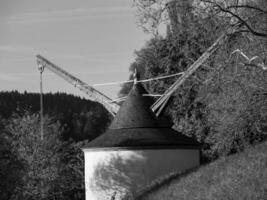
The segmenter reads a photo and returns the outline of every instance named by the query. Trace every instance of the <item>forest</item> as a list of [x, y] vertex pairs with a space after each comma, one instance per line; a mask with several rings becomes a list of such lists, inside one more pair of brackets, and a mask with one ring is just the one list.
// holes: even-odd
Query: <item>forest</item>
[[[242, 151], [267, 139], [267, 1], [263, 0], [245, 1], [227, 0], [133, 0], [133, 7], [136, 12], [137, 25], [151, 37], [140, 49], [135, 51], [135, 60], [129, 65], [129, 80], [133, 80], [133, 74], [136, 68], [141, 80], [184, 72], [228, 29], [234, 29], [227, 38], [201, 65], [171, 96], [163, 111], [162, 115], [168, 118], [174, 124], [173, 128], [186, 135], [195, 138], [201, 143], [202, 165]], [[45, 125], [44, 140], [40, 140], [39, 125], [39, 94], [22, 93], [14, 92], [0, 92], [0, 154], [1, 158], [0, 169], [0, 186], [1, 200], [26, 199], [84, 199], [83, 168], [83, 157], [80, 148], [88, 142], [105, 131], [112, 118], [100, 104], [66, 94], [48, 94], [44, 95], [45, 109]], [[167, 79], [158, 80], [144, 83], [145, 88], [152, 94], [163, 94], [176, 81], [177, 77], [171, 77]], [[131, 83], [122, 84], [118, 97], [125, 97], [132, 87]], [[162, 24], [167, 29], [166, 33], [162, 35], [161, 30]]]
[[0, 176], [1, 180], [0, 187], [1, 199], [60, 199], [84, 199], [83, 170], [83, 157], [81, 149], [85, 144], [104, 132], [110, 122], [111, 118], [109, 114], [101, 104], [77, 97], [69, 94], [59, 93], [54, 94], [50, 93], [44, 94], [43, 98], [44, 102], [44, 139], [41, 141], [40, 128], [40, 119], [39, 115], [40, 105], [40, 95], [37, 93], [20, 93], [16, 91], [10, 92], [0, 92]]
[[[60, 124], [61, 134], [64, 139], [68, 139], [70, 138], [76, 141], [86, 140], [92, 140], [103, 132], [109, 123], [111, 117], [104, 107], [99, 103], [87, 100], [86, 99], [63, 93], [47, 93], [43, 95], [44, 107], [44, 115], [46, 115], [50, 118], [53, 118], [54, 122], [58, 123]], [[31, 113], [38, 113], [40, 110], [40, 93], [20, 93], [16, 91], [11, 92], [0, 92], [0, 111], [2, 119], [8, 119], [15, 114], [21, 116], [26, 112]]]

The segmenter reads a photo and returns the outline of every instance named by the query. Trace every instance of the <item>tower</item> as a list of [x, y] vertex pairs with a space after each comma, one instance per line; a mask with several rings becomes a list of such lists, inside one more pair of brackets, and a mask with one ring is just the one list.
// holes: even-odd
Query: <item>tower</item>
[[85, 157], [85, 174], [86, 200], [95, 200], [120, 199], [129, 193], [134, 194], [141, 190], [153, 181], [172, 172], [181, 172], [195, 167], [199, 165], [199, 144], [193, 139], [183, 135], [170, 127], [161, 123], [150, 108], [151, 102], [147, 96], [144, 96], [147, 92], [141, 84], [135, 81], [135, 83], [127, 98], [123, 104], [106, 132], [92, 141], [83, 149]]

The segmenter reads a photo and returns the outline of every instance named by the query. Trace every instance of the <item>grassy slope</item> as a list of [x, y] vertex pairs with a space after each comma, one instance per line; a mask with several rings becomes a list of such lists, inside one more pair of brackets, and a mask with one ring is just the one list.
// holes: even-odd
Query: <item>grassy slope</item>
[[196, 171], [182, 177], [174, 179], [166, 184], [164, 184], [156, 190], [146, 194], [139, 198], [141, 200], [196, 200], [215, 200], [219, 199], [228, 200], [246, 200], [244, 199], [253, 200], [255, 199], [260, 200], [267, 200], [267, 142], [265, 142], [238, 154], [220, 159], [208, 165], [201, 167]]

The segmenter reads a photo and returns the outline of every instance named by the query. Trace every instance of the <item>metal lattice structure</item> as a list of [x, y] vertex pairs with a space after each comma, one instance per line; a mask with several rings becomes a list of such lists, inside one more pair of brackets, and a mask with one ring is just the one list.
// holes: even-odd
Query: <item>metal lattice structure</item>
[[90, 86], [81, 80], [77, 78], [74, 76], [53, 63], [42, 56], [41, 55], [37, 55], [37, 62], [38, 66], [43, 68], [44, 69], [48, 69], [68, 82], [79, 89], [86, 94], [87, 94], [90, 100], [99, 102], [100, 103], [114, 116], [117, 112], [119, 108], [119, 105], [113, 101], [108, 97], [94, 88]]
[[[90, 100], [100, 102], [114, 117], [120, 107], [117, 103], [105, 95], [86, 83], [75, 77], [61, 68], [40, 55], [36, 55], [39, 68], [47, 68], [74, 86], [78, 88], [83, 92], [87, 94]], [[152, 111], [156, 113], [158, 117], [167, 103], [170, 97], [174, 92], [176, 90], [183, 84], [185, 80], [197, 70], [216, 50], [228, 39], [230, 35], [236, 31], [236, 27], [231, 27], [226, 31], [200, 56], [178, 79], [171, 87], [167, 89], [163, 95], [151, 106]]]

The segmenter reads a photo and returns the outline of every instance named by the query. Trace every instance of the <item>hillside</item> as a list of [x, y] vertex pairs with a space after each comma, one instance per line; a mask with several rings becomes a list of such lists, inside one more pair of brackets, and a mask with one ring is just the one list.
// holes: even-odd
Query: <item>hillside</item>
[[190, 199], [205, 200], [215, 200], [219, 199], [228, 200], [228, 199], [241, 200], [247, 199], [252, 200], [260, 200], [267, 199], [267, 142], [258, 145], [254, 148], [250, 148], [239, 154], [236, 154], [228, 157], [222, 158], [198, 169], [190, 174], [181, 176], [170, 181], [166, 181], [157, 186], [144, 194], [140, 195], [139, 200], [186, 200]]
[[[65, 139], [71, 138], [75, 140], [82, 140], [87, 139], [91, 140], [103, 132], [109, 123], [111, 117], [108, 112], [100, 103], [91, 101], [86, 99], [82, 98], [76, 96], [63, 93], [47, 93], [43, 95], [44, 105], [44, 114], [52, 117], [55, 121], [59, 122], [63, 131], [63, 135]], [[7, 119], [11, 117], [14, 113], [22, 115], [26, 112], [33, 113], [38, 113], [40, 109], [40, 97], [38, 93], [20, 93], [16, 91], [10, 92], [0, 92], [0, 119]]]

